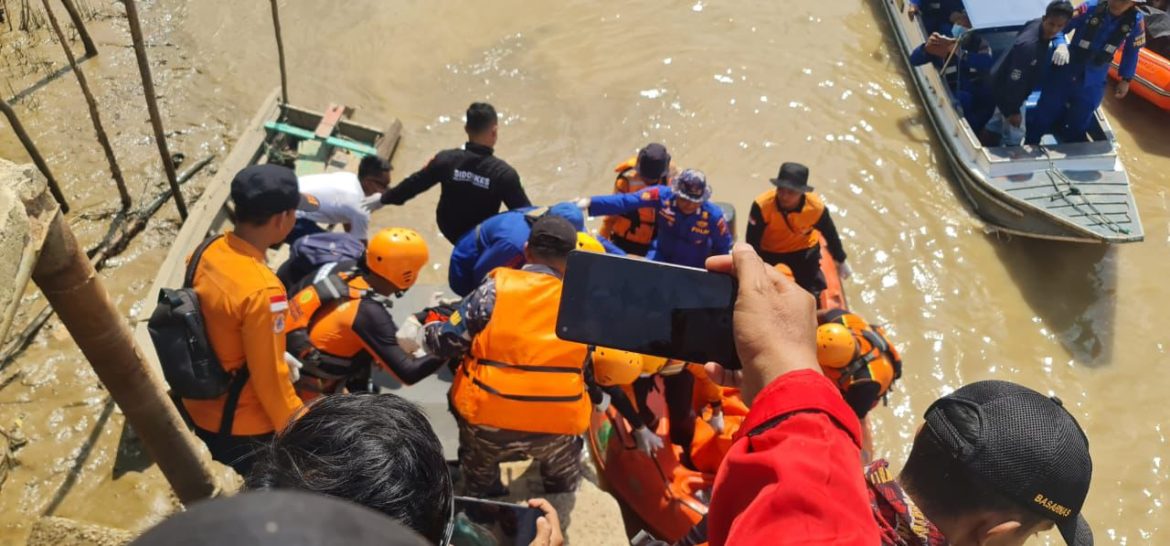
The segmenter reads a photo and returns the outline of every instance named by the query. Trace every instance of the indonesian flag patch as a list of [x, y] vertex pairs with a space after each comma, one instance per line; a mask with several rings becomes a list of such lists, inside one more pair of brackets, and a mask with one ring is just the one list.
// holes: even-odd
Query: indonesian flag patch
[[270, 296], [270, 311], [273, 313], [283, 313], [289, 308], [288, 303], [285, 295]]

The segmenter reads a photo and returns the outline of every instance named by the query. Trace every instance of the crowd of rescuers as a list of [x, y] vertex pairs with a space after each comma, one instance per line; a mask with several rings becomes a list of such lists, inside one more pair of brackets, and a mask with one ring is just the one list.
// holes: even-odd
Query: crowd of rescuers
[[[1136, 73], [1140, 50], [1146, 45], [1146, 13], [1138, 9], [1138, 4], [1156, 4], [1164, 9], [1166, 0], [1087, 0], [1076, 7], [1066, 0], [1051, 1], [1042, 17], [1027, 22], [1006, 52], [993, 52], [990, 43], [973, 27], [960, 0], [912, 0], [911, 15], [919, 18], [929, 38], [911, 53], [911, 64], [917, 66], [930, 64], [943, 71], [943, 76], [964, 118], [982, 143], [989, 146], [1018, 146], [1022, 144], [1039, 144], [1045, 135], [1051, 135], [1060, 143], [1086, 142], [1093, 118], [1105, 95], [1109, 69], [1117, 51], [1121, 50], [1116, 98], [1124, 98]], [[1040, 92], [1036, 104], [1029, 106], [1029, 100], [1035, 90]]]
[[[736, 243], [704, 173], [693, 169], [674, 170], [665, 147], [652, 143], [619, 169], [615, 192], [544, 208], [513, 201], [517, 209], [444, 234], [468, 255], [463, 279], [471, 289], [461, 300], [434, 299], [399, 328], [389, 314], [392, 298], [411, 289], [431, 255], [420, 233], [404, 228], [380, 229], [361, 243], [362, 254], [328, 263], [293, 284], [291, 293], [267, 266], [265, 251], [287, 240], [299, 221], [322, 209], [289, 169], [272, 165], [246, 167], [231, 184], [235, 229], [200, 246], [188, 265], [213, 353], [234, 379], [229, 392], [213, 400], [181, 399], [180, 406], [215, 459], [236, 469], [255, 490], [303, 490], [355, 502], [398, 520], [431, 543], [444, 544], [456, 520], [451, 502], [456, 490], [478, 498], [505, 495], [498, 463], [519, 458], [535, 459], [547, 494], [572, 492], [581, 480], [583, 440], [592, 412], [611, 404], [632, 425], [638, 448], [649, 455], [666, 445], [645, 399], [662, 374], [669, 415], [669, 440], [683, 448], [680, 462], [686, 467], [695, 424], [694, 391], [711, 407], [709, 425], [722, 431], [721, 387], [736, 387], [751, 408], [719, 466], [703, 532], [712, 544], [1021, 544], [1036, 533], [1056, 526], [1070, 545], [1092, 544], [1091, 533], [1080, 513], [1092, 477], [1087, 438], [1060, 400], [1005, 381], [984, 381], [961, 387], [929, 406], [903, 470], [895, 474], [884, 461], [868, 462], [863, 422], [901, 374], [902, 359], [882, 328], [844, 309], [817, 309], [825, 284], [819, 268], [822, 236], [842, 276], [849, 276], [846, 256], [824, 202], [809, 185], [809, 168], [787, 162], [753, 205], [746, 244]], [[733, 275], [739, 280], [733, 327], [743, 371], [724, 370], [716, 363], [681, 363], [560, 340], [554, 333], [567, 257], [574, 250], [621, 253]], [[459, 429], [459, 483], [453, 480], [434, 431], [418, 408], [398, 396], [374, 393], [368, 375], [375, 364], [409, 386], [446, 364], [454, 369], [449, 401]], [[488, 164], [523, 196], [514, 172], [489, 159], [497, 124], [475, 121], [491, 107], [477, 103], [468, 112], [469, 145], [462, 156], [432, 161], [472, 169]], [[460, 183], [491, 192], [494, 183], [458, 175], [442, 180], [451, 197], [438, 214], [482, 205], [483, 196], [462, 191]], [[543, 511], [536, 544], [562, 544], [557, 513], [547, 501], [532, 498], [529, 505]], [[584, 230], [583, 214], [607, 215], [607, 237], [595, 238]], [[357, 176], [362, 192], [385, 185], [386, 165], [369, 162], [369, 183]], [[334, 234], [306, 234], [298, 242]]]

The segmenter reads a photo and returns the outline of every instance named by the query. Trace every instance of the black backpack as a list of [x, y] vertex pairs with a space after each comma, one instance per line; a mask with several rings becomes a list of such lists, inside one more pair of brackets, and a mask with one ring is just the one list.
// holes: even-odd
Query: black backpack
[[228, 393], [221, 430], [225, 427], [229, 434], [239, 395], [249, 376], [246, 366], [233, 374], [224, 370], [208, 340], [198, 298], [192, 286], [196, 268], [206, 248], [223, 236], [216, 236], [206, 240], [197, 247], [188, 264], [182, 289], [160, 289], [158, 303], [147, 324], [165, 378], [175, 395], [181, 398], [200, 400], [216, 399]]

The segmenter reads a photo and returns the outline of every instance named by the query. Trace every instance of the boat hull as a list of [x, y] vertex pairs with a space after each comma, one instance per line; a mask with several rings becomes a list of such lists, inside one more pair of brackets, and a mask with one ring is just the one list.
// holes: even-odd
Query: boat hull
[[[1141, 50], [1137, 70], [1131, 85], [1130, 91], [1164, 110], [1170, 111], [1170, 60], [1146, 48]], [[1109, 73], [1111, 78], [1116, 81], [1121, 79], [1118, 72], [1123, 50], [1119, 50], [1114, 59]]]

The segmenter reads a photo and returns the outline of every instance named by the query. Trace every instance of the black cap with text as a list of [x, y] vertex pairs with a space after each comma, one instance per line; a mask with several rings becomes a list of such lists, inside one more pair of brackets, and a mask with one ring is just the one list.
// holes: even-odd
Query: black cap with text
[[927, 410], [925, 432], [931, 433], [962, 464], [996, 491], [1042, 517], [1054, 521], [1069, 546], [1092, 546], [1092, 530], [1080, 513], [1091, 482], [1092, 465], [1087, 438], [1079, 425], [1060, 400], [1013, 383], [1002, 381], [981, 381], [965, 386], [938, 400]]

